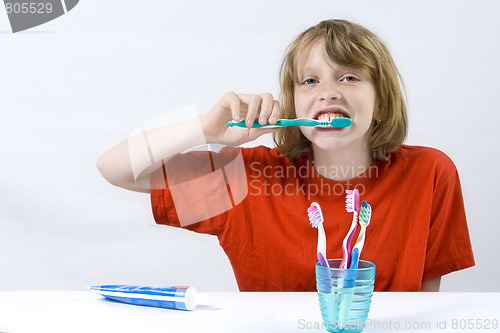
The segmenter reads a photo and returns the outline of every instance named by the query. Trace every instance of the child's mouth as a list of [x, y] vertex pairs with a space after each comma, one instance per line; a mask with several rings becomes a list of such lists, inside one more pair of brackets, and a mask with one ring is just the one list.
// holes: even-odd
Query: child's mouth
[[[341, 111], [320, 111], [314, 118], [314, 119], [319, 121], [328, 123], [332, 121], [333, 119], [338, 118], [348, 118], [350, 119], [349, 115], [345, 112]], [[342, 128], [333, 128], [332, 126], [328, 125], [323, 125], [316, 127], [319, 129], [340, 130], [344, 129]]]

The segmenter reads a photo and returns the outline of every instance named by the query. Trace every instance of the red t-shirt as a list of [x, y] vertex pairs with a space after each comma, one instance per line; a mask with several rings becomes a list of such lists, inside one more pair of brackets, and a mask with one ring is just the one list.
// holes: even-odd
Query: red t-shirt
[[[216, 235], [230, 260], [240, 291], [316, 291], [315, 273], [317, 230], [309, 225], [307, 209], [314, 200], [321, 205], [325, 221], [324, 226], [327, 237], [327, 258], [342, 258], [342, 242], [351, 225], [352, 214], [345, 211], [345, 189], [359, 188], [362, 201], [366, 200], [373, 208], [371, 223], [366, 230], [366, 240], [360, 259], [376, 263], [375, 291], [420, 291], [422, 281], [473, 266], [474, 260], [467, 225], [459, 178], [455, 165], [443, 152], [430, 148], [404, 145], [395, 152], [390, 154], [388, 162], [375, 161], [362, 176], [345, 181], [336, 181], [320, 176], [314, 169], [309, 156], [304, 156], [293, 162], [279, 155], [278, 149], [265, 147], [241, 148], [246, 179], [240, 179], [248, 185], [248, 193], [241, 202], [231, 197], [231, 181], [227, 187], [232, 208], [198, 223], [191, 223], [183, 227], [198, 232]], [[180, 226], [169, 185], [164, 189], [150, 190], [154, 218], [158, 224]], [[177, 175], [197, 174], [195, 164], [186, 157], [190, 154], [181, 154], [180, 159], [186, 158], [186, 162], [177, 164]], [[207, 197], [217, 192], [198, 184], [196, 190], [198, 197]], [[212, 170], [221, 167], [212, 162]], [[160, 172], [165, 175], [165, 168]]]

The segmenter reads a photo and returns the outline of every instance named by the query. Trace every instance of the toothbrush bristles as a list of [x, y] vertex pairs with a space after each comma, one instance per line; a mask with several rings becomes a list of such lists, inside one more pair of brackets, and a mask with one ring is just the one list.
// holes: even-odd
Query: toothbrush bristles
[[360, 202], [359, 191], [356, 189], [352, 190], [346, 190], [346, 205], [345, 205], [347, 212], [351, 213], [352, 212], [359, 212], [360, 208], [360, 205], [359, 200]]
[[317, 203], [313, 203], [307, 210], [311, 226], [316, 228], [319, 224], [323, 223], [323, 215], [321, 209]]
[[365, 201], [363, 201], [362, 208], [360, 209], [359, 216], [359, 221], [361, 225], [363, 225], [367, 226], [370, 222], [372, 210], [370, 205]]
[[310, 223], [313, 227], [317, 227], [321, 222], [322, 224], [321, 217], [317, 211], [313, 211], [315, 212], [309, 212], [309, 217]]

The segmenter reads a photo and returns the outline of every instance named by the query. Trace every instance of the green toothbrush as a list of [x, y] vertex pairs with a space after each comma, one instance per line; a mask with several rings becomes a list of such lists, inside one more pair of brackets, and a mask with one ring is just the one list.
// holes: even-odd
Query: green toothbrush
[[359, 223], [361, 227], [361, 230], [352, 251], [351, 260], [349, 269], [358, 269], [359, 258], [364, 245], [367, 226], [370, 224], [372, 209], [370, 205], [365, 201], [363, 201], [362, 206], [359, 213]]

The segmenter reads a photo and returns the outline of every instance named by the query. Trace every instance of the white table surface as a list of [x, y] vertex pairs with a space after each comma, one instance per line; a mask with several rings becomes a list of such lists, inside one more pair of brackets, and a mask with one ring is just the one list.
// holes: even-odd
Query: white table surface
[[[42, 291], [14, 291], [12, 292], [0, 292], [0, 332], [14, 333], [63, 332], [67, 333], [80, 332], [143, 332], [150, 333], [163, 332], [327, 332], [323, 327], [316, 293], [244, 293], [214, 292], [208, 293], [212, 306], [200, 307], [193, 311], [183, 311], [131, 305], [107, 300], [92, 291], [72, 292]], [[369, 318], [364, 332], [500, 332], [500, 293], [374, 293]]]

